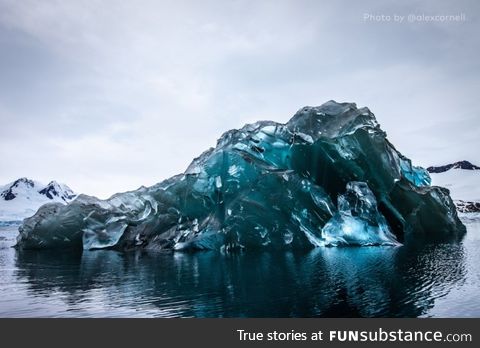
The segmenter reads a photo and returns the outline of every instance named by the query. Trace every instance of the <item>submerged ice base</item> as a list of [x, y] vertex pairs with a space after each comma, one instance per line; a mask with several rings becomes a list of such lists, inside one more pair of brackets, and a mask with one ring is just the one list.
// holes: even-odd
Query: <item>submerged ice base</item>
[[217, 146], [206, 151], [192, 162], [185, 172], [148, 188], [143, 187], [135, 191], [117, 194], [106, 200], [82, 195], [66, 206], [48, 204], [40, 208], [34, 216], [24, 221], [17, 239], [17, 248], [43, 248], [124, 249], [142, 248], [153, 250], [171, 249], [175, 250], [196, 249], [231, 250], [247, 248], [264, 248], [287, 249], [319, 246], [382, 245], [458, 239], [465, 233], [447, 189], [431, 186], [428, 172], [422, 168], [413, 166], [410, 160], [401, 155], [387, 139], [372, 113], [366, 108], [357, 108], [355, 104], [330, 101], [319, 107], [304, 107], [286, 124], [264, 121], [246, 125], [242, 129], [228, 131], [217, 141]]

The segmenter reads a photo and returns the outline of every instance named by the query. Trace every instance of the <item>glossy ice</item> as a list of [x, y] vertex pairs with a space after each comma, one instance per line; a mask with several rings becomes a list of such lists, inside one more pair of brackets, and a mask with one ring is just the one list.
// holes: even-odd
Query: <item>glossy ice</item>
[[153, 250], [213, 249], [226, 251], [247, 248], [287, 249], [331, 245], [391, 245], [460, 238], [465, 231], [446, 189], [430, 186], [430, 177], [423, 168], [412, 166], [411, 161], [400, 154], [389, 141], [369, 109], [357, 108], [355, 104], [330, 101], [318, 107], [304, 107], [286, 124], [265, 121], [249, 124], [238, 130], [231, 130], [223, 134], [215, 147], [206, 151], [193, 161], [185, 172], [148, 188], [143, 187], [135, 191], [116, 194], [106, 201], [82, 195], [66, 206], [52, 204], [44, 206], [32, 217], [24, 221], [16, 243], [19, 248], [72, 248], [96, 249], [107, 248], [124, 249], [143, 248]]

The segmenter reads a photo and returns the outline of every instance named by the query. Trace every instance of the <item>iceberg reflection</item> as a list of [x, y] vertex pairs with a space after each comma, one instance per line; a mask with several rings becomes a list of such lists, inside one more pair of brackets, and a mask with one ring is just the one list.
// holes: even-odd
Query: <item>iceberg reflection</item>
[[79, 253], [19, 250], [16, 254], [16, 276], [19, 282], [27, 282], [29, 291], [39, 299], [59, 295], [72, 313], [79, 308], [95, 316], [119, 316], [128, 315], [169, 317], [173, 316], [192, 317], [312, 317], [316, 316], [337, 317], [417, 317], [425, 314], [438, 298], [446, 295], [454, 285], [463, 282], [466, 275], [464, 250], [460, 243], [425, 245], [421, 249], [402, 247], [318, 248], [306, 252], [250, 252], [223, 254], [216, 252], [178, 253], [150, 253], [143, 251], [124, 253], [108, 250], [86, 251]]

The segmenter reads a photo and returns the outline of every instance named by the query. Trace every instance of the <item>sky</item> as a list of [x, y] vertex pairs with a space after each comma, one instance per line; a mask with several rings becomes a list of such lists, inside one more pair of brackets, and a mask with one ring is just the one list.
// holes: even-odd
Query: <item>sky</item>
[[[476, 1], [220, 1], [99, 1], [0, 0], [0, 184], [5, 184], [22, 176], [45, 182], [56, 180], [65, 183], [76, 191], [105, 198], [114, 193], [151, 185], [185, 170], [192, 159], [211, 146], [224, 131], [258, 120], [286, 122], [300, 107], [320, 105], [331, 99], [369, 107], [396, 148], [419, 166], [439, 165], [465, 159], [480, 165], [480, 58], [480, 3]], [[437, 16], [461, 15], [461, 20], [443, 20]], [[408, 21], [409, 15], [415, 15], [416, 21]]]

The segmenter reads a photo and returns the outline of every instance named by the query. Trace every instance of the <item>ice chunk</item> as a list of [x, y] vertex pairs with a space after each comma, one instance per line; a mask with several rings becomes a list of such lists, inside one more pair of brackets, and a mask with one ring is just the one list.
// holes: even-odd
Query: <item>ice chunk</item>
[[328, 246], [353, 245], [400, 245], [395, 236], [391, 231], [385, 218], [378, 210], [376, 199], [366, 183], [362, 182], [348, 182], [346, 189], [346, 193], [338, 196], [338, 211], [326, 224], [322, 230], [322, 236], [325, 240], [324, 244]]
[[410, 160], [406, 159], [401, 159], [400, 162], [401, 171], [404, 177], [409, 181], [416, 186], [429, 186], [431, 183], [431, 179], [429, 174], [427, 170], [423, 168], [417, 166], [413, 166]]
[[[115, 245], [123, 234], [128, 224], [118, 221], [113, 223], [108, 224], [106, 228], [93, 230], [89, 229], [84, 229], [83, 240], [83, 249], [87, 250], [92, 249], [99, 249], [111, 247]], [[135, 239], [136, 245], [138, 241], [138, 238]]]

